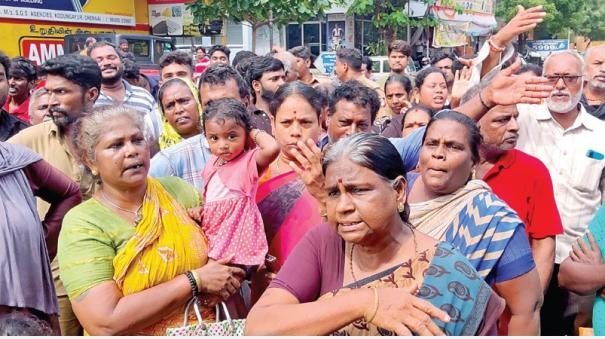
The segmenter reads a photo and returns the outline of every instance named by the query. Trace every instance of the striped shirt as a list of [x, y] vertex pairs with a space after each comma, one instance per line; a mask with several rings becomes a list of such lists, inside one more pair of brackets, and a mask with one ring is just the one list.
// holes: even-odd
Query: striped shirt
[[195, 186], [198, 191], [202, 192], [204, 185], [202, 177], [202, 172], [211, 154], [207, 140], [203, 134], [198, 134], [159, 152], [152, 158], [150, 166], [149, 175], [155, 178], [170, 176], [176, 176]]
[[580, 113], [571, 127], [565, 129], [553, 118], [545, 104], [541, 105], [518, 105], [520, 130], [517, 148], [541, 160], [546, 166], [552, 178], [555, 198], [564, 228], [564, 234], [556, 236], [556, 255], [555, 262], [560, 263], [568, 257], [573, 242], [585, 233], [596, 212], [605, 200], [605, 147], [605, 122], [587, 113], [584, 107], [580, 104]]
[[148, 130], [152, 132], [153, 139], [158, 139], [162, 131], [162, 121], [155, 101], [151, 94], [144, 89], [140, 87], [130, 85], [127, 81], [122, 80], [125, 88], [125, 92], [123, 102], [116, 102], [109, 96], [101, 90], [100, 94], [93, 107], [108, 106], [113, 106], [121, 104], [126, 107], [135, 109], [145, 114], [144, 120]]

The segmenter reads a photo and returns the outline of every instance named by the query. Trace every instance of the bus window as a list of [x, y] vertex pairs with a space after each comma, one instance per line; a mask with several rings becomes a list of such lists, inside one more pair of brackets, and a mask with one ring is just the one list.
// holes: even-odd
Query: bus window
[[142, 59], [149, 59], [151, 55], [150, 47], [150, 41], [145, 39], [132, 39], [128, 38], [127, 40], [129, 45], [129, 51], [133, 53], [137, 59], [141, 58]]
[[172, 50], [172, 46], [170, 42], [163, 41], [159, 40], [154, 40], [154, 61], [156, 64], [159, 63], [159, 60], [162, 55], [171, 51]]

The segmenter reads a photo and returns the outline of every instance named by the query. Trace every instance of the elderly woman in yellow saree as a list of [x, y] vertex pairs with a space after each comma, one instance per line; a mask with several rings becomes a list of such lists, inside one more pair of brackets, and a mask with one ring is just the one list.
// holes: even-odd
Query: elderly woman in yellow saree
[[226, 266], [223, 261], [209, 262], [207, 255], [208, 245], [206, 237], [197, 223], [189, 217], [188, 209], [201, 205], [200, 197], [195, 189], [176, 177], [153, 179], [147, 176], [149, 164], [149, 148], [142, 133], [143, 121], [139, 113], [122, 107], [99, 109], [79, 120], [73, 140], [79, 159], [101, 183], [93, 198], [72, 209], [65, 217], [59, 240], [58, 253], [61, 275], [76, 315], [88, 334], [99, 335], [129, 334], [164, 335], [167, 328], [181, 326], [184, 307], [193, 295], [202, 300], [205, 321], [213, 319], [210, 307], [222, 300], [226, 300], [239, 289], [243, 271], [237, 268]]

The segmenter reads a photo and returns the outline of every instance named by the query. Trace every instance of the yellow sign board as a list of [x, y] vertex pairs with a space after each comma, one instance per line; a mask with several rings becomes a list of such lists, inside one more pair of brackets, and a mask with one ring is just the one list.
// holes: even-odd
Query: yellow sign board
[[3, 27], [0, 31], [0, 41], [3, 41], [2, 51], [11, 57], [21, 55], [33, 61], [37, 64], [42, 64], [47, 60], [60, 55], [64, 54], [63, 45], [63, 37], [68, 34], [89, 33], [103, 33], [107, 32], [118, 33], [127, 33], [148, 34], [148, 30], [135, 30], [131, 28], [115, 29], [96, 27], [88, 27], [84, 28], [80, 26], [67, 24], [48, 25], [28, 24], [12, 24], [0, 23]]

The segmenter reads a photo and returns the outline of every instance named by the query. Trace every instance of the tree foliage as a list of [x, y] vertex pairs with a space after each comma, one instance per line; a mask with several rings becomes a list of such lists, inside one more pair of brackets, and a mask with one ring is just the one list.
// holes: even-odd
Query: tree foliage
[[227, 18], [235, 22], [246, 22], [250, 23], [252, 27], [253, 49], [256, 48], [256, 35], [258, 28], [272, 24], [279, 26], [288, 24], [290, 22], [303, 22], [322, 15], [328, 9], [335, 5], [341, 4], [343, 0], [195, 0], [187, 4], [187, 8], [191, 11], [194, 17], [195, 23], [202, 23], [212, 20]]
[[[408, 25], [412, 28], [434, 27], [439, 23], [438, 19], [430, 15], [428, 9], [422, 17], [408, 17], [406, 9], [409, 0], [353, 0], [348, 12], [349, 15], [355, 14], [360, 15], [369, 16], [372, 22], [373, 26], [379, 30], [381, 37], [375, 46], [370, 46], [371, 54], [382, 54], [386, 53], [386, 45], [394, 39], [405, 39]], [[458, 13], [463, 9], [456, 7], [454, 0], [441, 0], [442, 6], [449, 6], [455, 8]], [[420, 0], [429, 6], [435, 5], [438, 0]]]
[[342, 0], [221, 0], [217, 1], [207, 0], [195, 0], [187, 5], [194, 16], [196, 23], [202, 23], [208, 20], [214, 20], [224, 18], [228, 18], [236, 22], [248, 22], [252, 25], [253, 30], [268, 25], [272, 13], [273, 19], [273, 23], [277, 25], [285, 25], [290, 22], [303, 22], [321, 15], [328, 9], [335, 5], [340, 4]]
[[[521, 5], [527, 8], [539, 5], [542, 5], [547, 13], [544, 21], [535, 29], [535, 38], [554, 38], [558, 36], [566, 36], [569, 30], [579, 33], [580, 31], [589, 32], [598, 32], [591, 27], [599, 26], [603, 26], [603, 9], [596, 3], [602, 3], [602, 0], [500, 0], [497, 5], [496, 15], [508, 21], [517, 13], [516, 5]], [[601, 11], [601, 15], [600, 20], [594, 17], [593, 13], [597, 13], [597, 9]]]
[[605, 40], [605, 5], [603, 4], [603, 0], [583, 0], [581, 9], [571, 17], [571, 25], [576, 34], [587, 37], [592, 40]]

